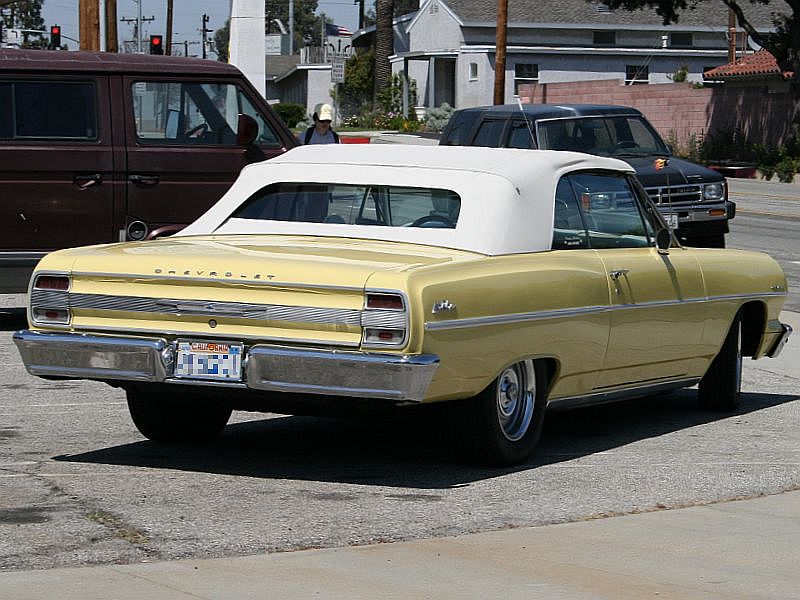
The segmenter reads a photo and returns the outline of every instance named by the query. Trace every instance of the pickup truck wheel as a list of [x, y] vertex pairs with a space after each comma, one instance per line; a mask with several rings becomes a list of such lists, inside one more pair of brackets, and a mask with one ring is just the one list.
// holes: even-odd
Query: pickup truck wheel
[[473, 462], [497, 466], [506, 466], [521, 463], [530, 457], [539, 439], [544, 421], [546, 380], [543, 366], [532, 360], [525, 360], [505, 368], [500, 374], [482, 393], [453, 408], [460, 411], [461, 446]]
[[203, 396], [184, 392], [166, 393], [162, 391], [132, 388], [127, 390], [127, 401], [131, 417], [138, 430], [150, 440], [169, 443], [196, 443], [210, 440], [217, 436], [227, 423], [233, 410], [222, 401], [216, 403]]
[[742, 367], [742, 322], [741, 313], [738, 313], [735, 318], [719, 352], [712, 362], [708, 370], [699, 385], [699, 400], [702, 406], [715, 410], [730, 411], [734, 410], [739, 406], [741, 385]]

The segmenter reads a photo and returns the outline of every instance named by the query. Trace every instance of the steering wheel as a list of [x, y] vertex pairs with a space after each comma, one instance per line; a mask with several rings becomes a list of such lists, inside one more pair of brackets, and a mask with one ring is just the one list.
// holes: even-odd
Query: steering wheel
[[209, 128], [208, 124], [204, 122], [196, 126], [185, 132], [184, 137], [189, 138], [198, 138], [203, 136], [207, 132]]
[[639, 146], [636, 142], [629, 140], [624, 140], [617, 143], [614, 147], [615, 150], [630, 149], [639, 148]]
[[[410, 224], [411, 227], [425, 227], [429, 223], [439, 223], [448, 228], [453, 228], [455, 224], [448, 218], [446, 216], [433, 214], [435, 215], [425, 215], [417, 219]], [[432, 226], [436, 228], [436, 225]]]

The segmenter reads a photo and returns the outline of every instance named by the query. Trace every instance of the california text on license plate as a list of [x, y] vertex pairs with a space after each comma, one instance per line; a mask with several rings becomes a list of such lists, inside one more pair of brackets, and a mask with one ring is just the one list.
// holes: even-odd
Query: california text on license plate
[[667, 213], [663, 215], [666, 222], [669, 228], [674, 230], [678, 228], [678, 213]]
[[194, 341], [178, 341], [174, 376], [181, 378], [233, 381], [241, 381], [243, 345], [239, 343], [205, 342]]

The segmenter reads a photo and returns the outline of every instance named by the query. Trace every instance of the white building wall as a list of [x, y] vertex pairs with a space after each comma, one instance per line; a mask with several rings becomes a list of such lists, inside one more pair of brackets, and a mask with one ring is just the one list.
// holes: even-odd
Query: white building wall
[[456, 50], [463, 44], [463, 37], [461, 27], [450, 11], [438, 0], [427, 0], [422, 3], [418, 14], [408, 27], [409, 43], [409, 51], [414, 52], [419, 51]]

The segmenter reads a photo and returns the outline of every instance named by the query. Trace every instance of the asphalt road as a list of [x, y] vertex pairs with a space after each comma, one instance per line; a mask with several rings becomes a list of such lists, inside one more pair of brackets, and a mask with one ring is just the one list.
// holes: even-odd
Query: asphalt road
[[[49, 382], [26, 375], [11, 341], [11, 331], [24, 325], [21, 310], [0, 312], [0, 571], [183, 558], [242, 555], [316, 547], [332, 547], [452, 535], [655, 510], [800, 489], [800, 370], [800, 353], [787, 351], [780, 359], [745, 362], [743, 407], [731, 416], [699, 410], [693, 390], [609, 406], [549, 414], [540, 448], [531, 463], [514, 469], [494, 470], [463, 466], [452, 454], [446, 421], [428, 410], [393, 419], [352, 421], [239, 413], [216, 443], [189, 449], [145, 442], [131, 424], [122, 392], [92, 382]], [[789, 263], [797, 259], [797, 239], [792, 220], [742, 212], [736, 220], [730, 246], [765, 248]], [[800, 332], [800, 315], [787, 315]]]

